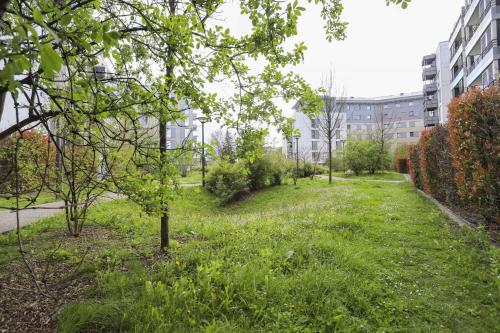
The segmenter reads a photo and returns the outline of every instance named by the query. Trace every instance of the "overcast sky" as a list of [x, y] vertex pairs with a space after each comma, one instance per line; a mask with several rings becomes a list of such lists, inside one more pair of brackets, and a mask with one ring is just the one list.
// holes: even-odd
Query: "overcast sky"
[[421, 69], [421, 59], [423, 55], [435, 52], [439, 42], [447, 40], [458, 17], [465, 0], [413, 0], [408, 9], [404, 10], [396, 6], [386, 6], [384, 0], [343, 0], [345, 8], [343, 19], [349, 23], [346, 41], [328, 43], [324, 38], [317, 10], [307, 12], [301, 20], [299, 38], [305, 41], [309, 49], [304, 63], [296, 70], [314, 86], [320, 86], [321, 76], [331, 68], [335, 70], [338, 83], [344, 85], [348, 96], [369, 97], [422, 90]]

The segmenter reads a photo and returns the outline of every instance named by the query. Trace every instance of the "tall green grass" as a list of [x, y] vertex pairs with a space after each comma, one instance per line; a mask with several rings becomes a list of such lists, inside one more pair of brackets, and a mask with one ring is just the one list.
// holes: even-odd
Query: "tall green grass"
[[455, 226], [407, 183], [335, 182], [331, 187], [323, 180], [301, 180], [300, 185], [269, 188], [243, 202], [221, 208], [215, 199], [199, 188], [184, 189], [184, 195], [173, 205], [172, 223], [174, 242], [168, 260], [154, 260], [159, 227], [156, 220], [141, 213], [133, 204], [122, 201], [102, 204], [92, 210], [93, 226], [111, 227], [117, 238], [105, 242], [92, 262], [98, 282], [97, 297], [66, 306], [59, 315], [60, 332], [198, 332], [495, 332], [500, 328], [497, 316], [499, 303], [499, 249], [490, 245], [485, 232]]

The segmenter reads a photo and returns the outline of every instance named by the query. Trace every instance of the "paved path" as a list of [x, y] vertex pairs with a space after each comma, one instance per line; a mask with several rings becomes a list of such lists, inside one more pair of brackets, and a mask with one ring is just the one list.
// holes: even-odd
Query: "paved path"
[[[42, 218], [53, 216], [64, 211], [64, 202], [60, 201], [31, 207], [23, 210], [19, 211], [19, 218], [21, 226], [25, 226], [33, 223], [37, 221]], [[15, 211], [0, 211], [0, 233], [4, 233], [13, 230], [17, 229], [17, 220]]]

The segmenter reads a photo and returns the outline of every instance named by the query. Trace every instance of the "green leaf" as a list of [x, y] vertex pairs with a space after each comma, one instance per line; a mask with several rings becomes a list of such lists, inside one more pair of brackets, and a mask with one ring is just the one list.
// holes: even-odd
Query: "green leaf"
[[63, 63], [63, 61], [59, 54], [53, 49], [51, 44], [44, 44], [40, 47], [41, 67], [43, 68], [44, 72], [47, 76], [52, 77], [60, 70]]

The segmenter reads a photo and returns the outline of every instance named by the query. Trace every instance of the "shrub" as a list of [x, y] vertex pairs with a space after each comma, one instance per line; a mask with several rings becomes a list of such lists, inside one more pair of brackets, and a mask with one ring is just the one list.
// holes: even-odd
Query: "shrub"
[[459, 98], [454, 99], [449, 106], [449, 121], [451, 148], [451, 152], [453, 160], [453, 165], [456, 171], [455, 180], [459, 195], [470, 203], [490, 222], [500, 223], [500, 126], [500, 88], [492, 87], [483, 92], [476, 90], [471, 91]]
[[211, 168], [206, 180], [206, 185], [207, 189], [219, 198], [223, 205], [236, 200], [244, 193], [248, 190], [248, 178], [247, 171], [243, 163], [240, 162], [233, 164], [223, 160]]
[[419, 146], [417, 145], [410, 145], [409, 148], [409, 169], [410, 175], [415, 186], [419, 189], [423, 190], [423, 185], [422, 176], [420, 168], [419, 151]]
[[263, 188], [270, 180], [273, 175], [271, 168], [271, 164], [267, 156], [263, 156], [255, 158], [252, 162], [247, 162], [248, 174], [248, 184], [251, 190], [258, 190]]
[[20, 191], [26, 193], [38, 191], [44, 185], [48, 185], [48, 181], [54, 181], [55, 177], [55, 148], [49, 141], [48, 137], [35, 130], [29, 130], [8, 138], [0, 143], [0, 160], [2, 160], [3, 170], [0, 188], [0, 192], [11, 192], [15, 191], [14, 163], [14, 155], [16, 147], [16, 141], [19, 140], [18, 158]]
[[381, 169], [386, 164], [386, 160], [388, 157], [388, 153], [381, 154], [380, 144], [375, 141], [371, 140], [349, 140], [345, 148], [344, 156], [344, 160], [346, 168], [352, 170], [357, 175], [361, 174], [365, 169], [372, 174]]
[[445, 202], [453, 203], [457, 201], [456, 191], [456, 187], [453, 180], [454, 174], [450, 152], [450, 146], [448, 128], [438, 125], [429, 130], [423, 132], [419, 141], [419, 154], [420, 166], [424, 190], [440, 201]]
[[393, 153], [392, 160], [392, 166], [394, 170], [400, 173], [408, 173], [409, 169], [409, 149], [408, 145], [398, 145], [395, 149]]

